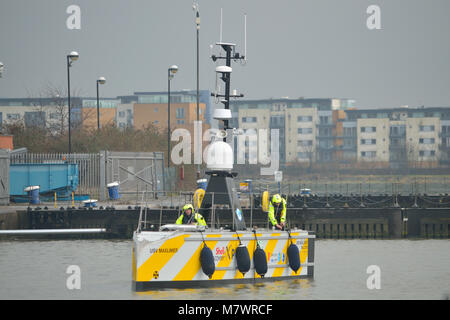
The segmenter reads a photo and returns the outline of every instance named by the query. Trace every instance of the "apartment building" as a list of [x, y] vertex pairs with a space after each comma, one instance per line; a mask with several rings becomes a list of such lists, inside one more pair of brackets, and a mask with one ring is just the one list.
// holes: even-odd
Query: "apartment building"
[[287, 133], [286, 144], [286, 162], [299, 162], [306, 163], [315, 162], [316, 160], [317, 139], [316, 138], [318, 129], [316, 125], [318, 116], [317, 109], [315, 108], [289, 108], [287, 112], [286, 129]]
[[388, 118], [384, 118], [380, 119], [357, 119], [357, 160], [360, 161], [380, 162], [389, 163], [389, 137], [390, 127]]
[[[335, 143], [343, 143], [341, 139], [337, 141], [336, 132], [337, 119], [342, 118], [343, 114], [337, 112], [353, 106], [354, 101], [347, 99], [306, 99], [302, 98], [296, 99], [283, 98], [275, 99], [232, 101], [230, 107], [234, 118], [230, 125], [237, 128], [247, 129], [252, 128], [277, 129], [279, 133], [279, 146], [280, 164], [310, 163], [319, 161], [324, 162], [329, 161], [334, 158], [336, 152]], [[339, 132], [343, 131], [341, 126]]]
[[368, 161], [382, 163], [393, 168], [398, 168], [404, 166], [432, 166], [449, 160], [450, 150], [449, 145], [450, 129], [450, 108], [403, 108], [385, 109], [355, 110], [346, 110], [346, 117], [342, 122], [344, 129], [344, 159], [348, 161]]
[[[0, 124], [11, 124], [17, 122], [22, 123], [27, 127], [37, 126], [47, 128], [55, 132], [64, 132], [68, 127], [68, 114], [67, 97], [53, 97], [49, 98], [0, 98]], [[71, 122], [72, 128], [77, 128], [81, 126], [88, 129], [97, 128], [97, 99], [90, 97], [71, 97]], [[100, 126], [116, 123], [116, 110], [122, 100], [115, 98], [103, 98], [99, 100]]]
[[[67, 127], [68, 121], [68, 114], [67, 99], [62, 97], [54, 97], [50, 98], [0, 98], [0, 126], [10, 124], [21, 123], [27, 127], [31, 127], [35, 126], [48, 128], [56, 132], [64, 131]], [[82, 99], [78, 97], [71, 98], [72, 111], [72, 125], [75, 126], [81, 121], [81, 111]]]
[[441, 124], [440, 118], [434, 117], [428, 118], [408, 118], [405, 125], [406, 127], [406, 141], [408, 162], [430, 162], [437, 163], [440, 158], [441, 134]]
[[[137, 129], [142, 129], [151, 124], [158, 128], [161, 132], [167, 130], [168, 124], [168, 114], [167, 110], [168, 106], [167, 103], [138, 103], [133, 106], [134, 127]], [[183, 128], [191, 125], [197, 120], [196, 107], [196, 103], [171, 103], [170, 108], [171, 117], [170, 118], [170, 122], [171, 130], [178, 128]], [[204, 122], [204, 114], [205, 106], [204, 104], [200, 104], [200, 120]]]
[[134, 104], [138, 102], [138, 97], [135, 95], [129, 95], [127, 96], [120, 96], [116, 97], [121, 101], [117, 106], [116, 117], [115, 121], [117, 126], [122, 129], [129, 128], [134, 128], [134, 118], [133, 114]]
[[96, 98], [82, 98], [82, 106], [79, 111], [81, 114], [81, 123], [84, 129], [96, 129], [98, 126], [98, 113], [99, 115], [100, 128], [107, 125], [116, 125], [116, 115], [118, 107], [121, 102], [120, 99], [109, 98], [105, 98], [99, 99], [98, 103], [99, 107], [97, 112], [97, 102]]

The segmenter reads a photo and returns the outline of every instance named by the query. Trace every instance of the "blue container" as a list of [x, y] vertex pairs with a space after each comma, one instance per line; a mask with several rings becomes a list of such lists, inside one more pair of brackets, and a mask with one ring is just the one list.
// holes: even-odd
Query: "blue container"
[[39, 197], [39, 193], [40, 187], [38, 186], [30, 186], [24, 189], [24, 191], [28, 193], [29, 200], [30, 204], [39, 204], [40, 202]]
[[57, 190], [62, 192], [64, 190], [67, 194], [68, 197], [71, 193], [71, 192], [77, 189], [78, 183], [78, 176], [79, 172], [77, 164], [59, 163], [37, 164], [28, 163], [26, 164], [10, 164], [10, 196], [23, 196], [23, 190], [30, 186], [39, 186], [39, 193], [44, 194], [49, 193], [53, 194]]
[[119, 184], [118, 182], [115, 182], [107, 184], [107, 187], [110, 200], [116, 200], [120, 198], [119, 192], [118, 189]]
[[201, 179], [197, 180], [197, 188], [198, 188], [202, 189], [206, 191], [207, 187], [207, 179]]

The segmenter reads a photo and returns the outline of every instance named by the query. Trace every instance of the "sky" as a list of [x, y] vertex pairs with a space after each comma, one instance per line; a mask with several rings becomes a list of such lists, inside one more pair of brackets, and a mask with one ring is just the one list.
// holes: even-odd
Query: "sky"
[[[333, 97], [354, 99], [358, 108], [391, 108], [405, 105], [435, 107], [450, 106], [450, 0], [281, 0], [277, 1], [257, 0], [198, 0], [201, 20], [200, 39], [200, 89], [215, 90], [215, 64], [210, 58], [210, 45], [220, 41], [220, 10], [223, 9], [223, 41], [236, 43], [236, 52], [244, 53], [244, 14], [247, 14], [247, 65], [234, 64], [230, 87], [245, 95], [244, 99], [289, 98], [322, 98]], [[112, 97], [132, 94], [137, 91], [167, 91], [167, 69], [174, 64], [180, 67], [171, 84], [171, 90], [196, 89], [196, 41], [195, 16], [190, 0], [0, 0], [0, 61], [6, 66], [0, 82], [0, 98], [37, 97], [48, 85], [61, 88], [67, 88], [66, 54], [76, 50], [80, 56], [71, 69], [71, 87], [82, 96], [94, 97], [96, 93], [96, 78], [104, 76], [107, 82], [99, 89], [102, 97]], [[72, 5], [80, 6], [80, 29], [68, 29], [66, 22], [71, 15], [65, 11]], [[371, 30], [366, 25], [372, 14], [366, 11], [371, 4], [380, 8], [380, 29]], [[214, 54], [222, 52], [214, 45]]]

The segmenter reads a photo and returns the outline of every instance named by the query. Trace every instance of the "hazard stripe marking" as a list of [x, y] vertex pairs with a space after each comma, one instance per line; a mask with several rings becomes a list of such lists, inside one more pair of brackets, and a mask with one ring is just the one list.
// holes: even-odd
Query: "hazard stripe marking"
[[[181, 235], [166, 241], [138, 268], [137, 275], [137, 281], [150, 281], [152, 278], [155, 271], [159, 271], [181, 248], [184, 243], [184, 239], [190, 235]], [[163, 252], [167, 250], [168, 253], [161, 254], [157, 252], [161, 250]], [[178, 248], [178, 251], [170, 251], [171, 248]]]
[[[203, 248], [203, 242], [201, 242], [198, 247], [194, 253], [188, 261], [180, 271], [173, 279], [175, 281], [179, 281], [192, 280], [199, 271], [200, 271], [201, 267], [200, 257], [200, 253]], [[218, 241], [218, 240], [211, 241], [205, 240], [206, 245], [213, 251]], [[220, 235], [208, 235], [207, 238], [215, 238], [220, 237]]]

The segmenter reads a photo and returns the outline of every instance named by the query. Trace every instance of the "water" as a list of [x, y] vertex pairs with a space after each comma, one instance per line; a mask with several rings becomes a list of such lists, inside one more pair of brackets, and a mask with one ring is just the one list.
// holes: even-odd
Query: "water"
[[[187, 299], [237, 299], [241, 300], [260, 299], [437, 299], [449, 298], [450, 294], [450, 240], [316, 240], [316, 263], [314, 279], [305, 279], [265, 283], [254, 285], [229, 285], [219, 288], [187, 289], [171, 289], [141, 293], [136, 293], [131, 290], [131, 241], [81, 240], [77, 241], [0, 241], [0, 299]], [[68, 290], [65, 284], [69, 276], [66, 271], [70, 265], [79, 265], [81, 272], [81, 290]], [[366, 283], [370, 274], [366, 273], [369, 265], [378, 265], [381, 272], [381, 288], [369, 290]]]

